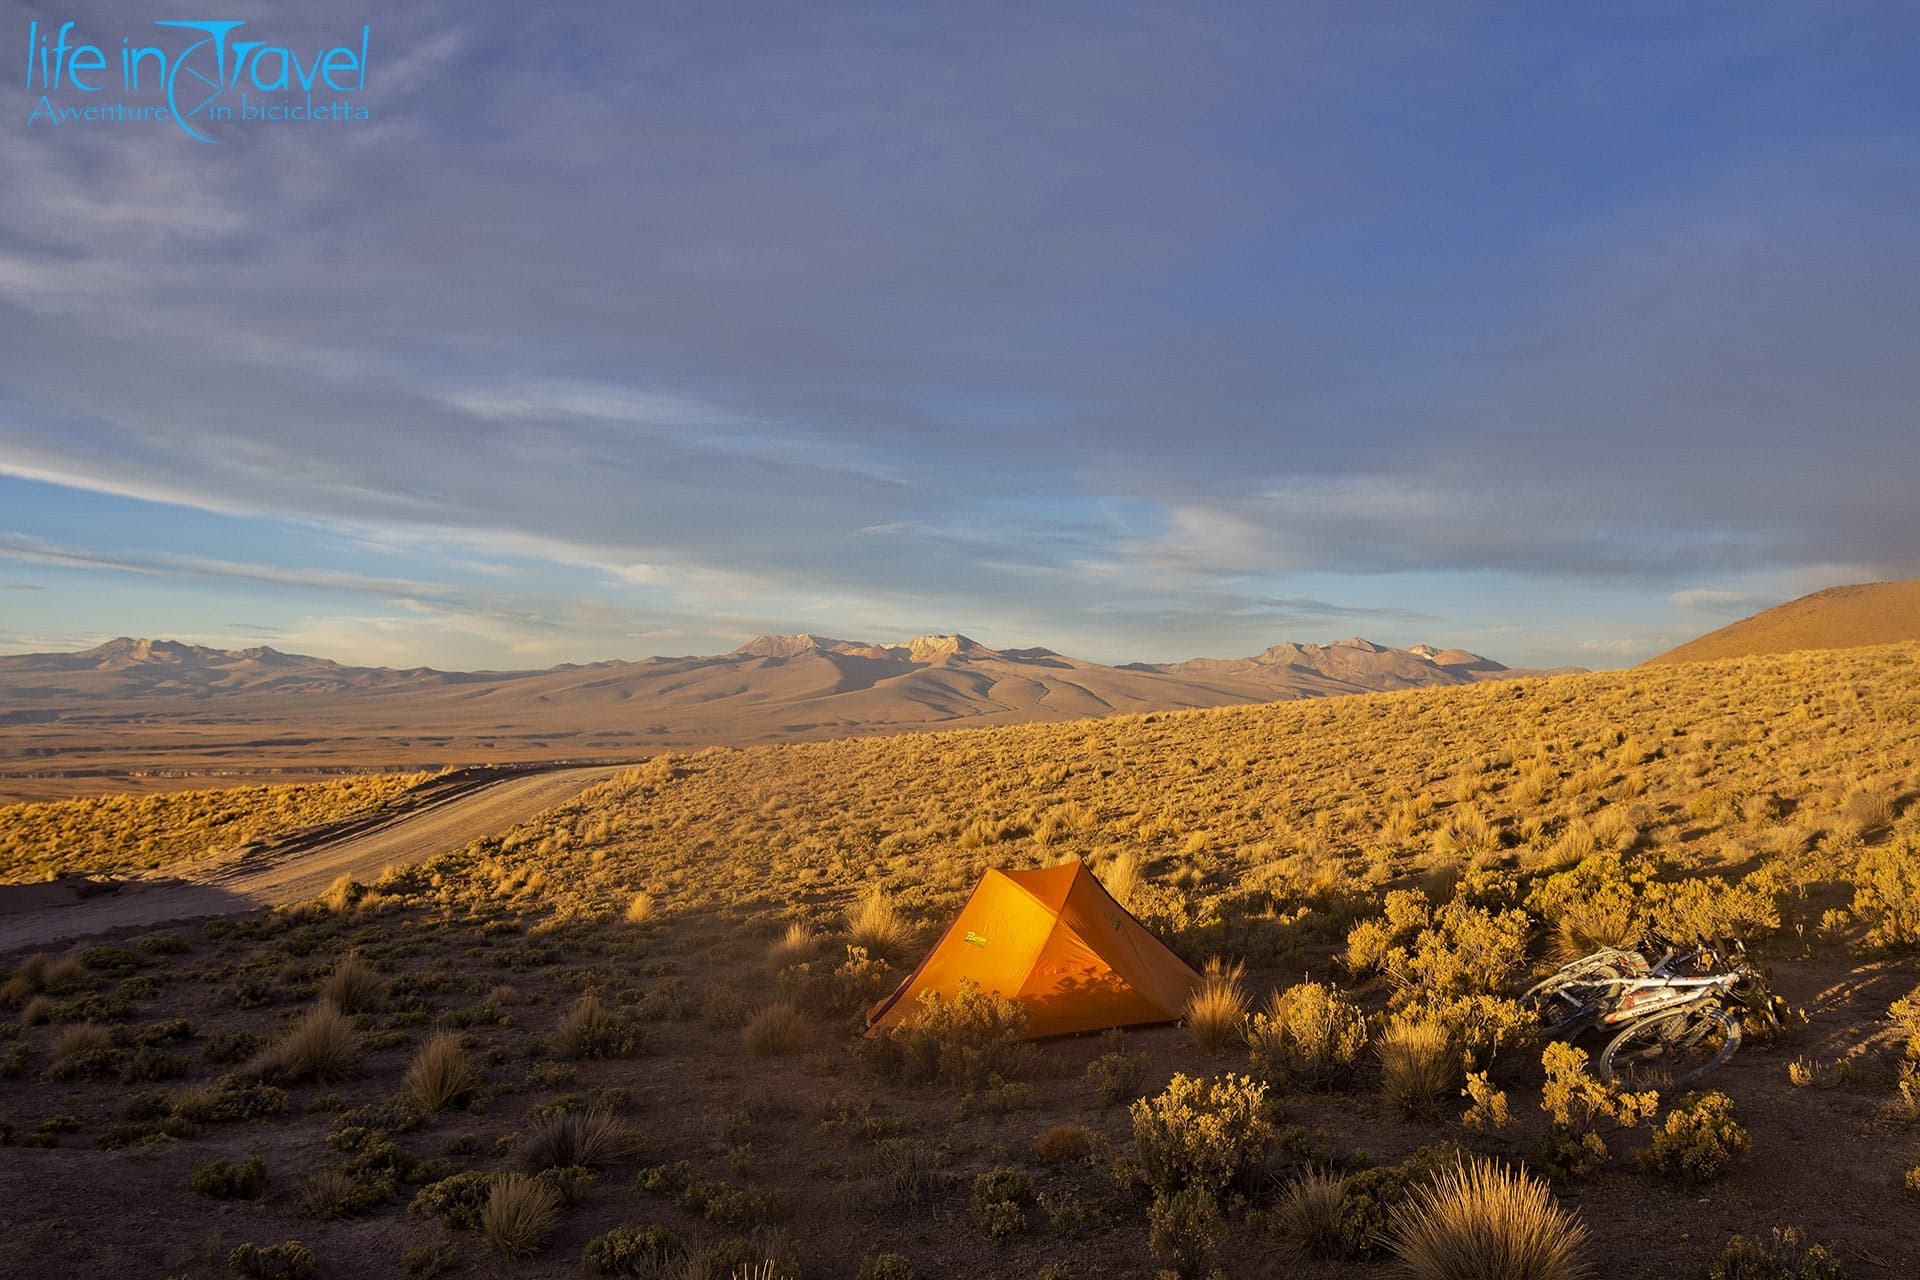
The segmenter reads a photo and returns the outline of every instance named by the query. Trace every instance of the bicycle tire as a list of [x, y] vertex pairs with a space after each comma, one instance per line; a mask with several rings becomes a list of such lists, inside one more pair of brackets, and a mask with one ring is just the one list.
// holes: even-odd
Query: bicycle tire
[[1624, 1081], [1629, 1084], [1651, 1084], [1660, 1082], [1673, 1086], [1686, 1086], [1725, 1062], [1737, 1049], [1741, 1041], [1740, 1019], [1721, 1007], [1711, 1007], [1677, 1011], [1644, 1019], [1621, 1030], [1602, 1050], [1595, 1074], [1604, 1082]]

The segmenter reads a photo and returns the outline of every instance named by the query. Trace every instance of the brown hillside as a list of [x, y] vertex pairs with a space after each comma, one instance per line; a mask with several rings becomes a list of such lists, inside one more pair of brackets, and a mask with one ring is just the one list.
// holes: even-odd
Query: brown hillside
[[1816, 592], [1764, 611], [1703, 636], [1648, 661], [1655, 663], [1707, 661], [1806, 650], [1865, 647], [1920, 639], [1920, 578], [1900, 581], [1840, 586]]

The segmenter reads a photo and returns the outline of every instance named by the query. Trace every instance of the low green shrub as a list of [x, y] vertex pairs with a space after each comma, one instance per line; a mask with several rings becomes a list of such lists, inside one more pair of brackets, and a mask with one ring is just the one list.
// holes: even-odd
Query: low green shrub
[[1312, 1089], [1344, 1087], [1353, 1083], [1369, 1039], [1367, 1021], [1360, 1009], [1329, 984], [1303, 982], [1273, 995], [1266, 1006], [1249, 1020], [1246, 1034], [1254, 1068], [1268, 1077]]
[[1708, 1269], [1708, 1280], [1844, 1280], [1845, 1272], [1838, 1260], [1819, 1244], [1807, 1245], [1796, 1228], [1772, 1228], [1770, 1239], [1764, 1240], [1737, 1235], [1731, 1238]]
[[1734, 1118], [1734, 1102], [1724, 1093], [1710, 1091], [1686, 1095], [1655, 1130], [1652, 1146], [1640, 1157], [1646, 1166], [1661, 1175], [1681, 1182], [1698, 1183], [1716, 1180], [1749, 1155], [1752, 1146], [1747, 1132]]
[[685, 1247], [680, 1236], [668, 1229], [654, 1225], [617, 1227], [589, 1241], [583, 1254], [583, 1267], [600, 1275], [626, 1277], [653, 1276], [661, 1272], [684, 1253]]
[[1155, 1197], [1148, 1211], [1150, 1247], [1155, 1254], [1172, 1262], [1178, 1275], [1185, 1277], [1205, 1274], [1212, 1269], [1226, 1234], [1226, 1223], [1215, 1194], [1205, 1186], [1191, 1185]]
[[1145, 1083], [1147, 1060], [1145, 1053], [1126, 1051], [1123, 1033], [1117, 1028], [1101, 1034], [1102, 1052], [1090, 1063], [1086, 1075], [1093, 1086], [1101, 1106], [1107, 1108], [1123, 1103], [1130, 1103], [1140, 1096]]
[[312, 1251], [298, 1241], [287, 1241], [277, 1245], [263, 1247], [248, 1243], [236, 1247], [228, 1256], [229, 1270], [246, 1280], [312, 1280], [317, 1274], [317, 1263]]
[[424, 1185], [414, 1196], [408, 1207], [408, 1214], [435, 1220], [451, 1230], [476, 1231], [480, 1229], [481, 1217], [497, 1175], [480, 1171], [467, 1171]]
[[1632, 1093], [1615, 1084], [1604, 1083], [1587, 1072], [1587, 1052], [1562, 1042], [1551, 1042], [1543, 1049], [1542, 1062], [1545, 1075], [1541, 1107], [1550, 1118], [1549, 1132], [1540, 1154], [1542, 1166], [1555, 1176], [1579, 1178], [1592, 1175], [1606, 1163], [1610, 1153], [1599, 1129], [1603, 1126], [1627, 1130], [1654, 1118], [1659, 1104], [1658, 1092]]
[[264, 1196], [268, 1187], [268, 1175], [263, 1162], [256, 1156], [241, 1163], [222, 1158], [196, 1162], [189, 1180], [189, 1190], [195, 1193], [221, 1199], [257, 1200]]
[[935, 1081], [973, 1091], [985, 1087], [991, 1078], [1018, 1079], [1031, 1055], [1020, 1041], [1026, 1022], [1026, 1009], [1010, 998], [980, 990], [971, 979], [962, 979], [953, 997], [944, 999], [934, 990], [922, 994], [916, 1014], [910, 1020], [889, 1028], [883, 1036], [858, 1042], [857, 1048], [866, 1062], [882, 1074], [912, 1081]]
[[989, 1170], [977, 1175], [972, 1184], [969, 1203], [975, 1225], [995, 1240], [1022, 1233], [1028, 1227], [1028, 1212], [1038, 1204], [1037, 1189], [1030, 1175], [1015, 1169], [1002, 1167]]
[[1129, 1111], [1141, 1170], [1155, 1193], [1166, 1195], [1190, 1186], [1203, 1188], [1217, 1197], [1260, 1162], [1277, 1136], [1264, 1083], [1230, 1074], [1216, 1079], [1199, 1079], [1177, 1074], [1158, 1097], [1134, 1101]]

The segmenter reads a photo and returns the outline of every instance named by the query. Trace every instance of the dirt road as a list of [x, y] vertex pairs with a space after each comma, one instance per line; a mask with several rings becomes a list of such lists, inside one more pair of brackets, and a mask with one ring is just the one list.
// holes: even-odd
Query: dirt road
[[148, 928], [173, 920], [238, 913], [315, 898], [343, 872], [368, 881], [389, 865], [412, 865], [486, 835], [498, 833], [616, 774], [622, 766], [594, 766], [510, 776], [461, 789], [388, 818], [359, 823], [338, 834], [195, 868], [175, 879], [125, 882], [112, 892], [0, 914], [0, 953], [126, 928]]

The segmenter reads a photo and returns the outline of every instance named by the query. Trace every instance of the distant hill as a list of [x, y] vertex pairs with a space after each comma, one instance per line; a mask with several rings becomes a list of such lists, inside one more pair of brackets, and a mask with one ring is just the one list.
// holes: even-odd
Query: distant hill
[[1900, 581], [1841, 586], [1819, 591], [1771, 608], [1695, 639], [1651, 660], [1650, 664], [1706, 661], [1803, 650], [1848, 648], [1920, 640], [1920, 578]]
[[735, 745], [1093, 717], [1468, 683], [1526, 674], [1463, 650], [1393, 649], [1356, 638], [1327, 645], [1281, 644], [1251, 657], [1109, 667], [1038, 648], [994, 650], [960, 634], [928, 635], [893, 644], [802, 635], [761, 636], [727, 654], [574, 664], [539, 671], [475, 672], [355, 667], [263, 647], [229, 651], [160, 640], [117, 639], [84, 652], [0, 656], [0, 798], [96, 791], [131, 778], [273, 777], [357, 768], [416, 768], [478, 762], [634, 758], [666, 748]]

